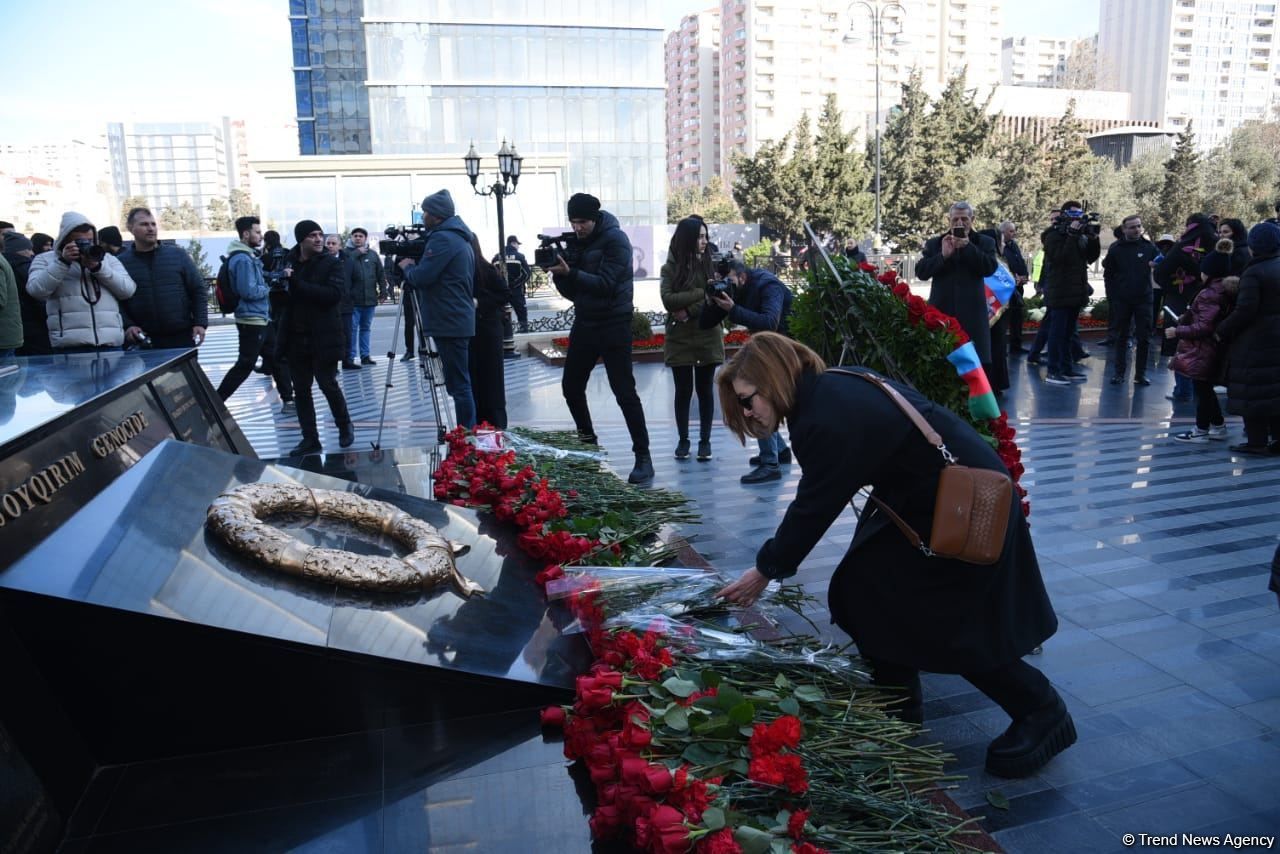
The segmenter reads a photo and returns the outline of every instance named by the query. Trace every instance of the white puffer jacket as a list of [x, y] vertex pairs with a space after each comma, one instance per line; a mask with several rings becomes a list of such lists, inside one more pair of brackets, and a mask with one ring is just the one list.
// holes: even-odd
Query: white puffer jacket
[[26, 289], [32, 297], [45, 302], [50, 342], [55, 350], [78, 346], [121, 347], [124, 341], [124, 330], [118, 301], [132, 297], [137, 286], [114, 255], [106, 254], [97, 272], [82, 270], [80, 264], [63, 262], [60, 254], [71, 232], [93, 227], [93, 242], [97, 242], [97, 231], [85, 216], [69, 211], [63, 215], [54, 249], [36, 256], [31, 263]]

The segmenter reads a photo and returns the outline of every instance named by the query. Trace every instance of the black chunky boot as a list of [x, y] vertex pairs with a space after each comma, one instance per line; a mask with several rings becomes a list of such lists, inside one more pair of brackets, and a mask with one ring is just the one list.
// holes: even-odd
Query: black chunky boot
[[628, 476], [628, 482], [632, 484], [640, 484], [650, 481], [654, 478], [655, 474], [650, 453], [647, 450], [642, 452], [637, 452], [635, 466]]

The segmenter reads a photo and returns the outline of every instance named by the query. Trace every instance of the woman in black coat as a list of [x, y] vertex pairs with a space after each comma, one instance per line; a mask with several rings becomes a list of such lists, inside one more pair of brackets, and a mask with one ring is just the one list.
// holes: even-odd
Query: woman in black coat
[[1247, 230], [1241, 219], [1227, 218], [1219, 222], [1217, 232], [1219, 240], [1224, 239], [1230, 239], [1233, 244], [1233, 250], [1229, 275], [1238, 276], [1242, 274], [1252, 256], [1247, 244]]
[[476, 324], [469, 351], [469, 370], [473, 395], [476, 407], [476, 424], [487, 423], [496, 428], [505, 429], [508, 425], [505, 396], [503, 309], [509, 299], [508, 292], [496, 267], [486, 261], [478, 239], [473, 232], [471, 240], [476, 267], [473, 292], [476, 303]]
[[[923, 718], [919, 670], [961, 674], [1010, 714], [1012, 725], [988, 747], [986, 767], [990, 773], [1014, 778], [1030, 775], [1075, 741], [1074, 725], [1061, 698], [1042, 674], [1021, 659], [1056, 631], [1057, 621], [1043, 584], [1029, 531], [1015, 493], [1001, 559], [989, 567], [926, 555], [915, 549], [882, 510], [868, 502], [847, 553], [831, 579], [828, 601], [833, 620], [855, 640], [878, 685], [904, 688], [909, 696], [900, 716], [919, 723]], [[859, 489], [866, 486], [918, 532], [930, 532], [942, 457], [884, 391], [862, 378], [828, 370], [818, 355], [804, 345], [774, 333], [757, 333], [722, 370], [717, 381], [727, 426], [740, 437], [768, 435], [786, 420], [803, 474], [795, 498], [774, 535], [759, 549], [756, 565], [719, 594], [744, 606], [754, 602], [772, 579], [790, 577]], [[923, 415], [962, 465], [1006, 472], [1002, 462], [982, 436], [955, 415], [905, 386], [890, 383]]]
[[1227, 412], [1243, 416], [1246, 441], [1230, 448], [1233, 452], [1255, 454], [1280, 453], [1280, 225], [1264, 222], [1256, 225], [1249, 232], [1248, 241], [1252, 259], [1241, 276], [1235, 308], [1217, 328], [1216, 337], [1228, 343], [1226, 369], [1228, 395]]

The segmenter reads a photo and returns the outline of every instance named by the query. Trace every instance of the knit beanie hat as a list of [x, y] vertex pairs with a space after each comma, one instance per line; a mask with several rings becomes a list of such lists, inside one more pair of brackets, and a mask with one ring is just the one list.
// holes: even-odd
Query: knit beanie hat
[[600, 199], [585, 193], [577, 193], [568, 199], [567, 210], [569, 219], [593, 220], [597, 218], [601, 209]]
[[453, 199], [447, 189], [443, 189], [435, 193], [427, 196], [423, 199], [422, 208], [424, 212], [440, 219], [447, 219], [455, 215], [455, 207]]
[[1229, 275], [1231, 271], [1231, 255], [1234, 249], [1234, 243], [1229, 239], [1220, 239], [1217, 244], [1214, 251], [1206, 255], [1200, 266], [1200, 272], [1210, 281], [1223, 278]]
[[294, 230], [295, 242], [301, 243], [308, 235], [316, 231], [325, 231], [317, 222], [310, 220], [302, 220], [296, 224]]
[[1273, 255], [1280, 251], [1280, 226], [1274, 223], [1260, 222], [1252, 227], [1248, 235], [1248, 246], [1254, 256], [1266, 256]]

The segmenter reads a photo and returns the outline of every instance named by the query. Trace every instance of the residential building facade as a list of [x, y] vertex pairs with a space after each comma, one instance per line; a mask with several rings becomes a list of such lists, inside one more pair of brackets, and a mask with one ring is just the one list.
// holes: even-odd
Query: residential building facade
[[220, 123], [179, 122], [163, 123], [109, 123], [107, 129], [107, 147], [114, 193], [121, 199], [134, 195], [143, 196], [157, 212], [189, 201], [202, 215], [213, 197], [226, 199], [238, 180], [235, 151], [230, 119], [224, 117]]
[[1200, 147], [1209, 148], [1226, 139], [1233, 130], [1248, 121], [1268, 120], [1280, 94], [1280, 67], [1276, 55], [1276, 3], [1250, 0], [1101, 0], [1098, 51], [1103, 86], [1132, 92], [1133, 119], [1156, 122], [1170, 131], [1181, 132], [1191, 123]]
[[683, 17], [679, 29], [668, 34], [665, 47], [667, 180], [672, 187], [704, 186], [710, 178], [720, 174], [720, 102], [719, 11], [711, 10]]
[[1070, 40], [1030, 36], [1004, 38], [1001, 45], [1001, 84], [1016, 86], [1055, 86], [1064, 73], [1071, 48]]

